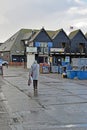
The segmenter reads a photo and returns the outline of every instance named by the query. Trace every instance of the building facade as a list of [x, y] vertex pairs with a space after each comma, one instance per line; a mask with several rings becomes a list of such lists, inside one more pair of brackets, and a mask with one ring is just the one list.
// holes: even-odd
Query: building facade
[[70, 51], [70, 55], [71, 59], [74, 58], [86, 58], [87, 56], [87, 40], [85, 36], [81, 30], [79, 29], [80, 30], [76, 30], [70, 33], [69, 36], [71, 44]]
[[65, 61], [66, 57], [69, 57], [70, 51], [70, 39], [69, 38], [63, 29], [59, 29], [61, 30], [57, 30], [52, 38], [53, 42], [53, 47], [50, 52], [50, 56], [52, 57], [53, 65], [57, 65], [60, 64], [61, 66], [61, 62], [64, 61]]
[[[39, 30], [26, 29], [22, 29], [20, 30], [11, 37], [0, 46], [0, 58], [1, 58], [8, 61], [9, 63], [12, 62], [18, 62], [22, 63], [23, 62], [27, 62], [28, 60], [28, 65], [29, 67], [29, 63], [32, 59], [38, 61], [38, 63], [42, 63], [45, 62], [50, 63], [50, 62], [54, 65], [62, 64], [60, 63], [63, 61], [67, 61], [67, 60], [71, 62], [72, 60], [72, 58], [86, 58], [87, 56], [87, 34], [84, 35], [81, 30], [77, 30], [70, 33], [69, 36], [66, 33], [63, 29], [58, 30], [56, 31], [52, 31], [46, 30], [43, 28]], [[25, 49], [31, 47], [33, 48], [33, 51], [35, 47], [36, 49], [37, 47], [37, 51], [30, 52], [30, 49], [29, 52]]]

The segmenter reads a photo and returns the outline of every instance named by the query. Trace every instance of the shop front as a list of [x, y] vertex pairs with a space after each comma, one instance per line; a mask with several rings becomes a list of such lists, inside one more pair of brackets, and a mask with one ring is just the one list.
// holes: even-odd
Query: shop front
[[53, 43], [51, 42], [35, 42], [35, 47], [37, 47], [37, 54], [35, 56], [36, 60], [37, 58], [38, 63], [49, 63], [49, 58], [50, 48], [52, 47]]
[[51, 71], [54, 72], [62, 73], [63, 69], [65, 69], [67, 66], [69, 62], [70, 64], [71, 59], [70, 58], [70, 53], [64, 53], [64, 48], [51, 48], [50, 51], [51, 65]]

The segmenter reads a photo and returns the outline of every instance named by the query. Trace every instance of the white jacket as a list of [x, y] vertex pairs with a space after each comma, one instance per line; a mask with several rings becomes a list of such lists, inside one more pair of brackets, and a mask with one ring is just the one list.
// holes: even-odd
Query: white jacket
[[39, 64], [35, 63], [31, 66], [31, 72], [33, 80], [38, 80], [39, 76]]

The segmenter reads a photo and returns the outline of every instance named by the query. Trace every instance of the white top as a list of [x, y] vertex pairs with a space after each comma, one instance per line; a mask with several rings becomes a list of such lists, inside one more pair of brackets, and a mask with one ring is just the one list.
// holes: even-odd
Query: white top
[[38, 80], [39, 76], [39, 64], [35, 63], [31, 66], [31, 72], [33, 80]]

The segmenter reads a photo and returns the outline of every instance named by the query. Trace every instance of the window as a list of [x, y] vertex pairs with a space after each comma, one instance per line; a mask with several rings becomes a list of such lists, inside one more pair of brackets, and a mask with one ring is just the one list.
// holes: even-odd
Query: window
[[41, 54], [48, 54], [48, 48], [46, 47], [39, 47], [38, 49], [38, 53]]
[[47, 47], [49, 45], [47, 43], [43, 42], [41, 42], [40, 45], [40, 47]]
[[82, 43], [79, 44], [79, 49], [80, 53], [83, 53], [84, 51], [84, 44]]
[[62, 43], [62, 47], [65, 48], [65, 43]]
[[44, 53], [47, 54], [48, 54], [48, 48], [46, 46], [44, 49]]
[[38, 48], [38, 53], [41, 54], [43, 54], [43, 48], [41, 47]]

